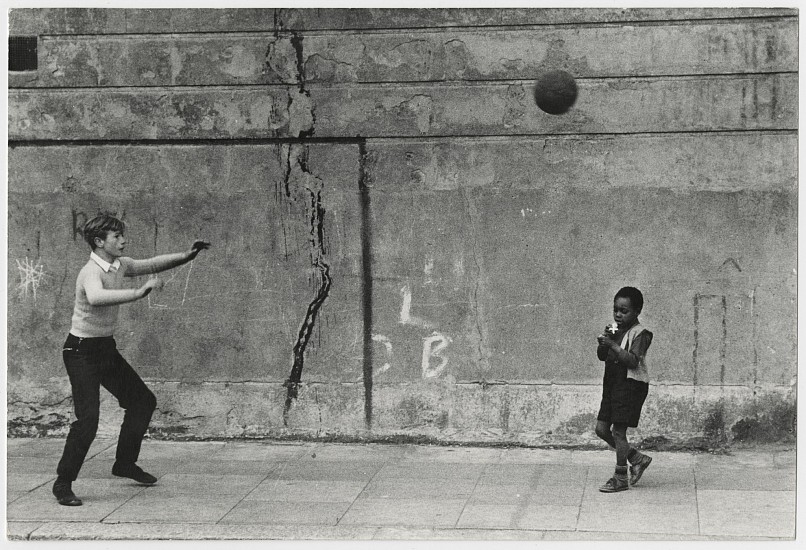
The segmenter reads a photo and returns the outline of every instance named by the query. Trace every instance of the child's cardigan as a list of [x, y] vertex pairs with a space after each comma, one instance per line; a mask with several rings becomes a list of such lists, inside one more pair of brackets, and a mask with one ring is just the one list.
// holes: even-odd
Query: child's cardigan
[[[648, 369], [646, 364], [645, 357], [641, 356], [639, 359], [639, 363], [637, 368], [627, 370], [627, 378], [631, 378], [642, 382], [649, 383]], [[629, 351], [635, 338], [645, 330], [643, 326], [639, 323], [636, 323], [625, 333], [620, 346], [627, 351]]]

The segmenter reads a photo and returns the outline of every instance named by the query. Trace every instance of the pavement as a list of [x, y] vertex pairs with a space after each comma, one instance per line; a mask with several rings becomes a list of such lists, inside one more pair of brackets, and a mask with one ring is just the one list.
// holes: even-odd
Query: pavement
[[138, 464], [160, 479], [151, 487], [111, 476], [116, 441], [96, 439], [73, 490], [85, 503], [80, 507], [60, 507], [50, 492], [64, 439], [7, 439], [7, 539], [12, 540], [436, 540], [451, 541], [510, 540], [531, 541], [646, 540], [794, 540], [796, 523], [796, 454], [794, 448], [753, 448], [722, 455], [679, 452], [648, 452], [654, 459], [638, 485], [625, 492], [604, 494], [597, 488], [612, 475], [616, 455], [609, 449], [593, 450], [263, 441], [180, 442], [145, 440]]

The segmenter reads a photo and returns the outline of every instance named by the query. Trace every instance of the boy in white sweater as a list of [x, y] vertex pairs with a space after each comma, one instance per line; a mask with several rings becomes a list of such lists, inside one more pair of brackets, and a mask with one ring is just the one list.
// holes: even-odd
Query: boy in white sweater
[[209, 248], [210, 244], [204, 241], [195, 241], [189, 251], [158, 256], [145, 260], [137, 260], [123, 256], [126, 243], [123, 222], [109, 215], [100, 215], [88, 221], [83, 228], [83, 236], [92, 249], [89, 262], [82, 268], [77, 277], [72, 325], [63, 349], [63, 359], [71, 384], [76, 420], [71, 425], [53, 488], [53, 494], [61, 505], [78, 506], [83, 502], [73, 493], [71, 485], [76, 478], [97, 432], [100, 406], [100, 386], [106, 388], [126, 411], [119, 436], [113, 475], [132, 479], [143, 484], [153, 484], [158, 480], [136, 465], [142, 441], [156, 405], [156, 398], [134, 370], [118, 352], [113, 335], [118, 315], [119, 305], [143, 298], [154, 289], [161, 289], [164, 283], [159, 278], [149, 278], [139, 289], [124, 288], [124, 278], [153, 274], [179, 266], [193, 260], [201, 250]]

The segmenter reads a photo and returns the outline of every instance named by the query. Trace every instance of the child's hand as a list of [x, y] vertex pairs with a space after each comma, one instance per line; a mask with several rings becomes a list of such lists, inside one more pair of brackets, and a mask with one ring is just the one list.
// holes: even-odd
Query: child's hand
[[197, 240], [192, 244], [190, 252], [190, 258], [191, 260], [195, 258], [201, 250], [205, 250], [210, 248], [211, 244], [209, 242], [201, 240]]
[[147, 296], [153, 289], [162, 290], [165, 284], [163, 280], [159, 278], [155, 277], [147, 280], [145, 284], [139, 289], [143, 297]]

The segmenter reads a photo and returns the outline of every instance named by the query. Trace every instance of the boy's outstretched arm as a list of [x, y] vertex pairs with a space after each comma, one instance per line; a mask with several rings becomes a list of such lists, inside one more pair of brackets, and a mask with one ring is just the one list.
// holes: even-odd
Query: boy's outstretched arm
[[149, 259], [142, 259], [138, 260], [129, 258], [127, 262], [126, 277], [140, 276], [157, 273], [174, 268], [194, 260], [201, 250], [209, 249], [211, 245], [208, 241], [197, 240], [192, 245], [189, 251], [161, 255], [153, 257]]
[[102, 281], [99, 275], [90, 275], [82, 283], [88, 302], [93, 306], [110, 306], [122, 304], [135, 301], [146, 296], [154, 289], [160, 289], [165, 285], [163, 281], [157, 278], [150, 279], [137, 289], [107, 289], [103, 287]]

